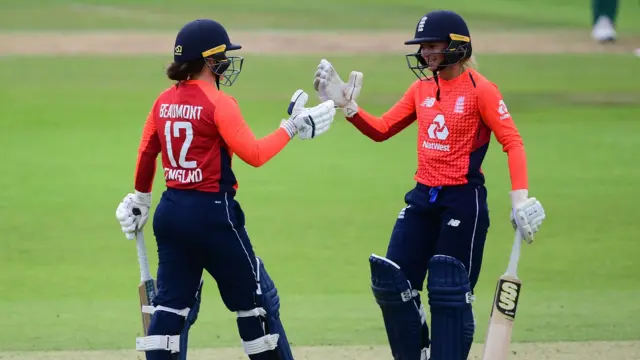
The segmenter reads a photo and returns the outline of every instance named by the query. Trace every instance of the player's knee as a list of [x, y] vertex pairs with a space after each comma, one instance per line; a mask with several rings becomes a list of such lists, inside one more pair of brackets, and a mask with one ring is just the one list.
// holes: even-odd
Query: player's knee
[[280, 309], [280, 299], [274, 283], [268, 274], [260, 258], [256, 258], [257, 272], [257, 290], [255, 296], [255, 305], [253, 309], [237, 311], [237, 323], [239, 332], [245, 352], [252, 360], [294, 360], [284, 328], [281, 322], [279, 313]]
[[400, 266], [394, 262], [386, 258], [375, 255], [369, 257], [370, 264], [371, 278], [371, 284], [374, 295], [379, 305], [401, 301], [408, 302], [418, 295], [418, 290], [413, 289]]
[[148, 313], [152, 314], [152, 317], [147, 336], [136, 338], [136, 351], [143, 351], [147, 353], [147, 360], [164, 360], [173, 359], [186, 360], [187, 345], [189, 329], [196, 322], [200, 306], [200, 300], [202, 285], [202, 280], [199, 289], [189, 307], [178, 309], [168, 307], [160, 305], [143, 307], [142, 311]]
[[427, 284], [427, 288], [431, 305], [450, 307], [465, 307], [470, 305], [473, 299], [471, 291], [470, 283], [467, 269], [460, 261], [453, 257], [445, 255], [436, 255], [430, 260]]

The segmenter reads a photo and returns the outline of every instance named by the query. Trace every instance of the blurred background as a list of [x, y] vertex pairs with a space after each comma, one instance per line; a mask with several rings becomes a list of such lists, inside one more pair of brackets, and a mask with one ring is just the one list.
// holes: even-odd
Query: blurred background
[[[575, 351], [593, 359], [606, 352], [610, 359], [638, 359], [640, 331], [640, 280], [636, 271], [640, 248], [636, 210], [639, 193], [640, 113], [640, 5], [637, 1], [507, 0], [453, 0], [445, 2], [404, 0], [339, 0], [130, 1], [0, 0], [0, 122], [0, 152], [3, 166], [0, 179], [0, 306], [4, 311], [0, 325], [0, 359], [6, 351], [59, 350], [131, 350], [141, 330], [137, 289], [139, 279], [134, 242], [126, 241], [115, 218], [115, 209], [124, 195], [133, 190], [133, 174], [143, 122], [157, 95], [170, 84], [163, 71], [171, 60], [175, 34], [184, 23], [199, 17], [214, 18], [227, 27], [233, 41], [243, 44], [244, 68], [236, 84], [224, 90], [237, 98], [246, 120], [258, 137], [277, 129], [295, 89], [305, 89], [316, 104], [311, 80], [320, 59], [328, 58], [345, 79], [352, 69], [365, 73], [359, 105], [379, 116], [397, 101], [415, 78], [406, 65], [405, 54], [416, 50], [403, 45], [424, 13], [444, 7], [458, 12], [469, 22], [479, 71], [498, 85], [526, 144], [531, 192], [544, 206], [548, 216], [533, 245], [524, 247], [518, 273], [524, 283], [513, 340], [523, 344], [547, 343], [529, 352], [552, 348], [555, 342], [580, 342]], [[247, 227], [257, 254], [263, 258], [281, 293], [283, 322], [293, 345], [378, 348], [378, 359], [388, 358], [383, 322], [370, 290], [368, 255], [384, 253], [405, 193], [412, 188], [416, 163], [416, 125], [384, 143], [374, 143], [338, 116], [329, 134], [310, 142], [295, 141], [264, 167], [255, 169], [236, 159], [234, 165], [240, 185], [238, 199], [247, 214]], [[477, 323], [476, 341], [482, 346], [496, 279], [506, 267], [512, 240], [507, 159], [494, 137], [482, 169], [487, 177], [491, 223], [474, 307]], [[213, 279], [206, 277], [200, 316], [189, 337], [194, 348], [233, 348], [232, 356], [242, 356], [234, 315], [223, 308]], [[156, 269], [155, 244], [151, 229], [146, 232], [153, 273]], [[165, 187], [160, 169], [154, 184], [154, 206]], [[600, 341], [636, 340], [629, 346], [614, 346]]]

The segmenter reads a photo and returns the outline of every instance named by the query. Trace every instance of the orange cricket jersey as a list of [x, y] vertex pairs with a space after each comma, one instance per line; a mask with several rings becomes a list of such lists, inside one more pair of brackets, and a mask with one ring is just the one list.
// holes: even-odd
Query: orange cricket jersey
[[234, 153], [247, 163], [257, 167], [264, 164], [284, 148], [290, 139], [286, 131], [280, 128], [261, 139], [257, 139], [243, 118], [238, 105], [235, 99], [219, 90], [212, 84], [197, 80], [190, 80], [170, 87], [161, 93], [155, 102], [145, 122], [139, 148], [135, 176], [135, 189], [142, 192], [150, 192], [155, 174], [157, 154], [162, 153], [162, 164], [167, 187], [179, 189], [191, 189], [209, 192], [235, 192], [238, 186], [232, 167], [232, 158]]
[[493, 132], [508, 158], [512, 189], [526, 189], [528, 185], [525, 150], [521, 137], [496, 85], [474, 70], [469, 68], [462, 75], [450, 80], [438, 79], [440, 90], [440, 101], [435, 100], [438, 86], [433, 78], [415, 81], [400, 100], [379, 119], [361, 109], [351, 118], [346, 118], [364, 134], [376, 141], [383, 141], [398, 133], [416, 120], [418, 124], [417, 152], [418, 158], [418, 168], [414, 178], [418, 182], [428, 186], [450, 186], [471, 183], [485, 184], [481, 166]]

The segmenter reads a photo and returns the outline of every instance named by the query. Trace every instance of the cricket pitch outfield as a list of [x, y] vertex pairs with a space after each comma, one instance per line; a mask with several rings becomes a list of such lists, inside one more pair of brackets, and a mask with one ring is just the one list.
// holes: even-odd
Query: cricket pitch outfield
[[[47, 55], [161, 55], [170, 54], [174, 33], [120, 33], [108, 32], [67, 34], [30, 32], [22, 33], [0, 34], [0, 56]], [[327, 55], [371, 52], [403, 54], [407, 51], [402, 42], [405, 33], [378, 33], [373, 36], [364, 34], [335, 34], [331, 36], [311, 33], [304, 35], [283, 31], [254, 33], [242, 32], [234, 34], [233, 40], [243, 45], [243, 52], [250, 54], [290, 53], [295, 54], [322, 54]], [[524, 53], [529, 51], [552, 54], [557, 52], [570, 53], [591, 53], [605, 51], [588, 37], [588, 32], [567, 32], [561, 37], [557, 30], [553, 33], [524, 33], [512, 34], [480, 33], [475, 36], [474, 48], [480, 53]], [[513, 343], [511, 348], [513, 360], [540, 359], [576, 360], [581, 359], [596, 360], [600, 359], [615, 360], [640, 359], [640, 341], [612, 341], [594, 342], [540, 342]], [[297, 359], [316, 360], [338, 359], [345, 360], [385, 360], [390, 358], [388, 346], [314, 346], [310, 347], [293, 347]], [[0, 352], [0, 360], [97, 360], [144, 359], [143, 354], [130, 350], [64, 351], [35, 351], [13, 352]], [[221, 348], [209, 349], [195, 348], [190, 351], [190, 359], [245, 359], [240, 346], [232, 348]], [[629, 53], [633, 52], [634, 44], [621, 42], [606, 48], [607, 52]], [[469, 359], [480, 359], [483, 344], [475, 343]], [[132, 290], [131, 303], [135, 304], [137, 300]], [[135, 334], [131, 333], [131, 345], [133, 349]], [[477, 323], [479, 328], [487, 327], [485, 323]], [[476, 308], [476, 312], [490, 309]], [[308, 46], [311, 38], [314, 46]], [[523, 36], [529, 40], [523, 41]]]

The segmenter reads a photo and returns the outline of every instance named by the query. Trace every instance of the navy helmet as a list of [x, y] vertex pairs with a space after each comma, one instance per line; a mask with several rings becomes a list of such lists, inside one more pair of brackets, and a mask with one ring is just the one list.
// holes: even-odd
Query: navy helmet
[[[446, 10], [434, 10], [421, 17], [416, 27], [414, 38], [409, 40], [405, 41], [404, 45], [418, 45], [424, 42], [445, 42], [449, 45], [441, 52], [432, 52], [432, 54], [444, 54], [444, 59], [434, 71], [434, 75], [437, 76], [437, 72], [447, 67], [458, 63], [464, 59], [471, 57], [472, 53], [471, 39], [470, 32], [466, 23], [462, 17], [454, 11]], [[422, 70], [428, 68], [428, 63], [421, 54], [421, 46], [417, 52], [406, 55], [407, 62], [409, 67], [419, 79], [423, 79], [427, 77]]]
[[204, 59], [205, 63], [216, 76], [216, 80], [218, 84], [229, 86], [234, 83], [241, 71], [244, 59], [240, 56], [227, 56], [226, 52], [241, 49], [241, 45], [232, 43], [226, 30], [219, 22], [209, 19], [196, 19], [184, 25], [177, 34], [174, 46], [174, 61], [184, 63]]

